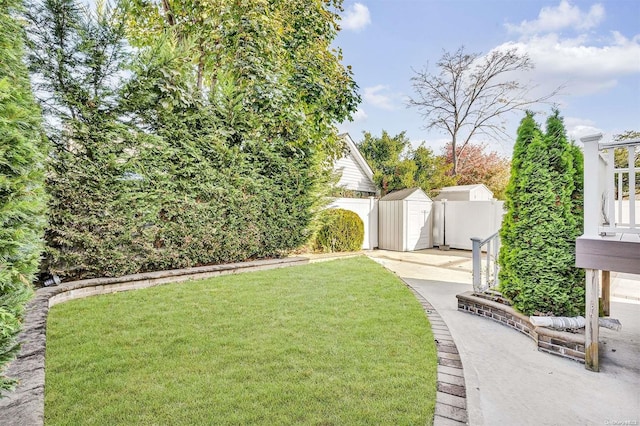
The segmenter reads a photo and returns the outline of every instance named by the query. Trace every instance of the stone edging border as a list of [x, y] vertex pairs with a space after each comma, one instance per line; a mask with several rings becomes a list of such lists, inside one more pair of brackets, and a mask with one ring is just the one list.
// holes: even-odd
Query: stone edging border
[[584, 334], [564, 332], [544, 327], [537, 327], [532, 324], [527, 316], [515, 311], [512, 307], [476, 296], [470, 291], [456, 296], [458, 300], [458, 310], [490, 319], [520, 332], [530, 337], [536, 343], [538, 350], [580, 362], [585, 363], [585, 339]]
[[16, 359], [6, 368], [6, 375], [19, 380], [15, 390], [0, 400], [0, 423], [4, 426], [38, 426], [44, 424], [45, 353], [46, 345], [46, 324], [49, 308], [65, 301], [97, 295], [144, 288], [165, 284], [244, 272], [279, 268], [309, 263], [309, 259], [302, 257], [260, 260], [222, 265], [215, 265], [130, 275], [113, 278], [100, 278], [75, 281], [38, 289], [34, 297], [27, 306], [23, 329], [18, 338], [21, 348]]
[[435, 411], [433, 422], [433, 426], [463, 425], [468, 424], [468, 418], [466, 398], [466, 388], [463, 367], [457, 347], [446, 324], [432, 305], [410, 284], [403, 280], [405, 284], [413, 293], [423, 307], [431, 325], [432, 330], [437, 349], [437, 389]]

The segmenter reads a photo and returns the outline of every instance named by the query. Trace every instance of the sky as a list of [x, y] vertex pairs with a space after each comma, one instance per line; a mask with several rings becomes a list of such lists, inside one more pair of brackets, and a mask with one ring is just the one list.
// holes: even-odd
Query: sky
[[[424, 120], [417, 109], [407, 107], [407, 98], [416, 94], [410, 80], [417, 70], [437, 71], [435, 65], [445, 51], [453, 53], [463, 45], [466, 52], [484, 55], [495, 49], [514, 48], [529, 55], [536, 68], [518, 77], [537, 87], [536, 94], [548, 93], [563, 84], [562, 92], [552, 100], [563, 116], [569, 138], [579, 141], [580, 137], [603, 132], [605, 139], [627, 130], [640, 130], [640, 0], [583, 1], [551, 0], [345, 0], [340, 24], [341, 28], [334, 45], [342, 50], [343, 64], [351, 66], [362, 100], [351, 121], [339, 124], [339, 132], [347, 132], [357, 142], [363, 139], [363, 130], [380, 137], [383, 129], [393, 136], [404, 131], [415, 147], [422, 143], [439, 153], [448, 140], [446, 135], [437, 130], [426, 130]], [[506, 117], [507, 133], [513, 136], [508, 140], [489, 140], [485, 137], [475, 140], [506, 156], [510, 156], [518, 125], [524, 114], [519, 112]], [[543, 127], [552, 105], [540, 105], [534, 108], [537, 120]]]

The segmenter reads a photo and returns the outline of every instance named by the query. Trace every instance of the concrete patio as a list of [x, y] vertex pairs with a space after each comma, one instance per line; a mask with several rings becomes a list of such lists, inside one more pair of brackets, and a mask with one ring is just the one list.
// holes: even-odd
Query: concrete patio
[[467, 393], [467, 408], [470, 425], [593, 425], [640, 425], [640, 280], [639, 276], [612, 274], [612, 290], [611, 317], [619, 319], [623, 326], [620, 332], [601, 329], [600, 340], [601, 371], [597, 373], [587, 371], [583, 364], [538, 351], [535, 345], [528, 337], [495, 322], [458, 311], [455, 295], [471, 289], [471, 252], [424, 250], [417, 252], [395, 252], [376, 250], [366, 254], [397, 274], [430, 302], [447, 325], [456, 344], [463, 364]]

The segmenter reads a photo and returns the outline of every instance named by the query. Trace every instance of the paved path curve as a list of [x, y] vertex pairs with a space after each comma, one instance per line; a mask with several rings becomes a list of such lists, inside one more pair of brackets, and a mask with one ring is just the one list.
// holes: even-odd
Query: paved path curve
[[489, 320], [458, 311], [456, 295], [472, 289], [470, 261], [463, 261], [471, 255], [467, 252], [427, 250], [422, 252], [401, 253], [376, 250], [366, 254], [394, 272], [433, 306], [446, 324], [457, 347], [464, 370], [468, 422], [472, 425], [640, 425], [640, 304], [612, 302], [612, 317], [619, 319], [623, 325], [622, 332], [601, 329], [601, 371], [597, 373], [587, 371], [583, 364], [538, 351], [531, 339], [511, 329]]

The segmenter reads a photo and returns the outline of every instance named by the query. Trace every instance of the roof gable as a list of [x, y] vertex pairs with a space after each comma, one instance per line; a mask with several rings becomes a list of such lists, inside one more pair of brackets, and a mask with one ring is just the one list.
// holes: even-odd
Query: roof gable
[[335, 162], [334, 166], [334, 170], [342, 173], [338, 185], [339, 186], [349, 190], [377, 193], [378, 191], [373, 179], [373, 172], [354, 142], [348, 134], [346, 133], [339, 135], [344, 141], [347, 149], [346, 155]]

